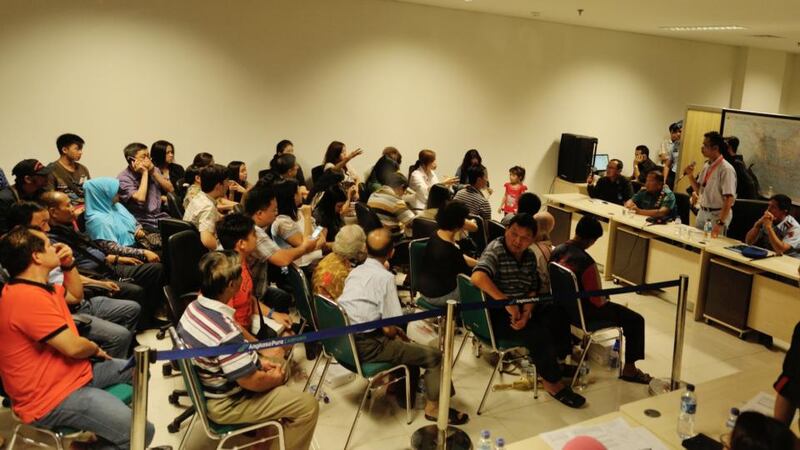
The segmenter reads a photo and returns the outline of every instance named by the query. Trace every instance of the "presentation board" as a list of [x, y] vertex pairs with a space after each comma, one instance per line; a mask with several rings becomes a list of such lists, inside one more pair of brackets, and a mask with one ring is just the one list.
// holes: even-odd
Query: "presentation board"
[[746, 165], [751, 167], [760, 184], [761, 195], [766, 196], [771, 186], [773, 193], [783, 193], [791, 197], [794, 203], [800, 202], [800, 117], [724, 109], [722, 113], [721, 134], [726, 137], [735, 135], [740, 141], [738, 152], [743, 158]]

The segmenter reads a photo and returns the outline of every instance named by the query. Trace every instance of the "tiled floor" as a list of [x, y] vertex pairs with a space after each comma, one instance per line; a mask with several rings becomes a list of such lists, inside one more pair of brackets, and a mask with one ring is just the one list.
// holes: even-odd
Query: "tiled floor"
[[[615, 372], [592, 362], [589, 387], [584, 391], [588, 401], [586, 407], [576, 410], [566, 408], [542, 391], [536, 401], [530, 392], [500, 391], [491, 393], [483, 414], [478, 417], [475, 413], [492, 368], [485, 358], [475, 358], [467, 347], [454, 369], [453, 378], [457, 393], [453, 400], [453, 406], [470, 412], [471, 422], [461, 428], [475, 440], [481, 429], [490, 429], [494, 437], [505, 437], [507, 442], [513, 442], [616, 410], [620, 405], [646, 397], [648, 393], [645, 386], [626, 383], [615, 379]], [[777, 350], [772, 351], [759, 344], [745, 341], [719, 328], [687, 320], [683, 367], [683, 379], [695, 384], [763, 365], [774, 367], [777, 376], [784, 353]], [[371, 409], [362, 414], [351, 443], [352, 449], [405, 449], [410, 447], [410, 436], [416, 429], [429, 424], [421, 410], [412, 410], [413, 423], [406, 425], [405, 414], [394, 401], [377, 393]], [[656, 297], [627, 294], [614, 299], [641, 313], [647, 319], [646, 360], [639, 364], [642, 369], [656, 376], [668, 376], [671, 366], [675, 306]], [[315, 436], [315, 444], [318, 449], [342, 449], [366, 382], [357, 380], [336, 388], [325, 389], [331, 403], [321, 403], [320, 417]], [[182, 388], [181, 377], [163, 378], [160, 365], [153, 367], [147, 418], [157, 425], [154, 444], [177, 446], [188, 425], [188, 420], [179, 433], [169, 434], [165, 426], [183, 410], [168, 403], [167, 396], [174, 388]], [[300, 389], [305, 381], [304, 372], [310, 371], [312, 362], [306, 361], [300, 348], [295, 358], [300, 364], [290, 383]], [[198, 424], [189, 440], [187, 449], [215, 448], [213, 444], [205, 439], [202, 429]], [[411, 327], [411, 338], [436, 344], [431, 334], [418, 325]], [[0, 413], [0, 434], [8, 438], [12, 425], [8, 412], [3, 409]], [[140, 342], [161, 349], [169, 347], [167, 341], [157, 341], [153, 332], [140, 336]], [[511, 382], [513, 377], [506, 375], [502, 382]]]

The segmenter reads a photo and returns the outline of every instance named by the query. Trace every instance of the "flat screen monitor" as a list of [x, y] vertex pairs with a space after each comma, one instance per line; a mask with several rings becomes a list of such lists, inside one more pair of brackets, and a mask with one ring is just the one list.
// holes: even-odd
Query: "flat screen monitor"
[[595, 154], [594, 159], [593, 166], [595, 171], [605, 171], [607, 166], [609, 162], [609, 158], [608, 154]]

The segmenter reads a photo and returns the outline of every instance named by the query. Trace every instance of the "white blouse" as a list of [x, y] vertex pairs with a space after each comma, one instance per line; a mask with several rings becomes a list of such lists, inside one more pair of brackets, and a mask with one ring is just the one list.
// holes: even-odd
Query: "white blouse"
[[409, 188], [414, 191], [414, 195], [408, 203], [412, 210], [425, 210], [429, 193], [432, 186], [439, 183], [439, 180], [435, 172], [431, 171], [430, 175], [422, 168], [418, 168], [412, 172], [409, 181]]

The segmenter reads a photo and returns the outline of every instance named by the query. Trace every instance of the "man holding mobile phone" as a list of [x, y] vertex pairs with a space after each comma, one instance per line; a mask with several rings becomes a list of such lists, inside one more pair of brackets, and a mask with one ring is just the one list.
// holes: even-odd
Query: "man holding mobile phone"
[[161, 209], [162, 202], [161, 198], [164, 193], [174, 192], [174, 188], [169, 180], [163, 176], [159, 170], [155, 170], [146, 145], [139, 143], [132, 143], [124, 148], [124, 156], [129, 165], [118, 176], [120, 183], [120, 201], [131, 213], [143, 227], [151, 231], [158, 232], [158, 220], [171, 217]]

